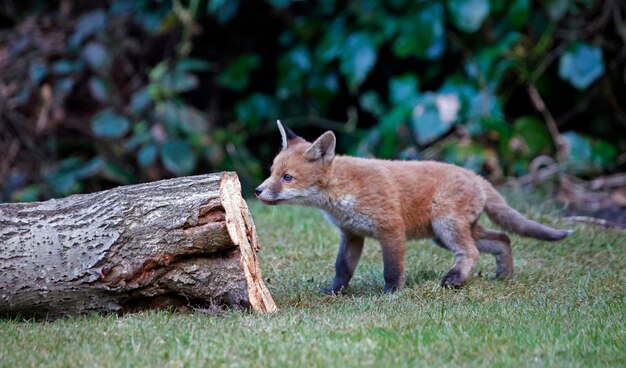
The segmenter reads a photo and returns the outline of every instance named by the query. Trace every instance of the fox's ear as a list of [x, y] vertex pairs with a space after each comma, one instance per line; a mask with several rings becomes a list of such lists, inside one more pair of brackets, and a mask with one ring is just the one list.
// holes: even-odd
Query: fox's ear
[[330, 162], [334, 157], [335, 154], [336, 138], [332, 131], [327, 131], [319, 137], [316, 141], [312, 143], [305, 153], [305, 157], [309, 160], [315, 160], [322, 159], [326, 163]]
[[282, 147], [283, 149], [287, 147], [289, 142], [290, 141], [296, 139], [301, 138], [288, 128], [282, 125], [282, 124], [279, 119], [278, 121], [277, 119], [278, 130], [279, 129], [281, 135], [282, 141]]

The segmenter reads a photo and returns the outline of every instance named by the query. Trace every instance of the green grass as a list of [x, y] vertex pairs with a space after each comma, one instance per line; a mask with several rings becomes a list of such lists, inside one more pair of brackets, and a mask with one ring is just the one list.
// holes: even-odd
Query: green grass
[[[624, 366], [626, 362], [626, 299], [626, 238], [624, 234], [587, 226], [575, 226], [577, 232], [562, 242], [549, 243], [513, 236], [516, 274], [512, 280], [495, 282], [488, 280], [495, 270], [491, 256], [482, 256], [475, 274], [466, 287], [458, 291], [442, 290], [437, 282], [452, 264], [453, 256], [425, 240], [410, 242], [407, 263], [407, 282], [404, 290], [394, 295], [382, 295], [382, 261], [378, 244], [369, 240], [348, 294], [341, 297], [323, 297], [317, 290], [331, 281], [338, 233], [325, 222], [318, 211], [296, 207], [265, 207], [251, 200], [251, 208], [262, 243], [260, 258], [265, 280], [281, 310], [274, 315], [258, 315], [237, 311], [214, 317], [199, 313], [150, 312], [123, 316], [92, 316], [48, 322], [29, 322], [0, 319], [0, 367], [53, 366], [154, 367], [221, 366], [295, 367], [326, 366], [346, 367], [367, 366], [515, 366]], [[518, 207], [536, 219], [556, 225], [548, 207], [523, 204]]]

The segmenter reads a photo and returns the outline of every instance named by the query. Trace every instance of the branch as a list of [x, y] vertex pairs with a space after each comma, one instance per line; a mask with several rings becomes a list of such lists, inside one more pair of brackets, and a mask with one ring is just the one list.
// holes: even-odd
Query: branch
[[574, 222], [585, 223], [599, 226], [621, 232], [626, 233], [626, 229], [624, 229], [619, 226], [618, 225], [603, 219], [593, 217], [585, 216], [570, 216], [568, 217], [564, 217], [563, 219], [565, 222], [574, 223]]
[[557, 149], [557, 161], [562, 162], [566, 161], [568, 155], [569, 149], [568, 143], [565, 140], [559, 131], [556, 121], [548, 109], [545, 103], [534, 84], [530, 83], [527, 88], [531, 101], [536, 109], [542, 114]]

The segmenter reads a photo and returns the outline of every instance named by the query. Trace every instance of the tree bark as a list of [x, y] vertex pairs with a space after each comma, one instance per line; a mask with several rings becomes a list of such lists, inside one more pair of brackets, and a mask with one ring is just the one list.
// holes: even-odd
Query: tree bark
[[240, 184], [235, 173], [218, 173], [122, 187], [100, 192], [35, 203], [0, 204], [0, 315], [45, 318], [53, 318], [97, 312], [131, 312], [145, 309], [190, 306], [203, 308], [223, 305], [263, 312], [272, 312], [277, 308], [263, 282], [256, 255], [259, 245], [255, 227], [241, 192]]

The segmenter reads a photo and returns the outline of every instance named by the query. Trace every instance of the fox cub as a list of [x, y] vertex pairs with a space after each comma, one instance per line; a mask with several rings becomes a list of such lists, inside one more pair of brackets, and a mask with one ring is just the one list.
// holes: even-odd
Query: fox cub
[[332, 131], [327, 131], [311, 144], [277, 122], [282, 138], [282, 149], [274, 159], [270, 177], [255, 189], [257, 197], [265, 204], [296, 204], [320, 208], [325, 212], [327, 219], [341, 230], [339, 249], [335, 264], [335, 276], [329, 288], [322, 289], [323, 293], [336, 294], [347, 288], [361, 255], [365, 237], [375, 238], [381, 243], [384, 265], [385, 292], [393, 292], [403, 287], [406, 244], [407, 239], [430, 237], [440, 246], [454, 253], [455, 265], [441, 278], [441, 285], [450, 288], [457, 288], [463, 285], [474, 268], [481, 252], [493, 254], [496, 264], [496, 278], [513, 276], [512, 252], [509, 237], [501, 232], [485, 228], [477, 221], [483, 211], [490, 219], [503, 228], [521, 235], [549, 241], [561, 240], [572, 231], [555, 229], [528, 219], [506, 204], [502, 196], [483, 178], [468, 170], [450, 164], [428, 161], [392, 161], [341, 156], [335, 154], [336, 139]]

